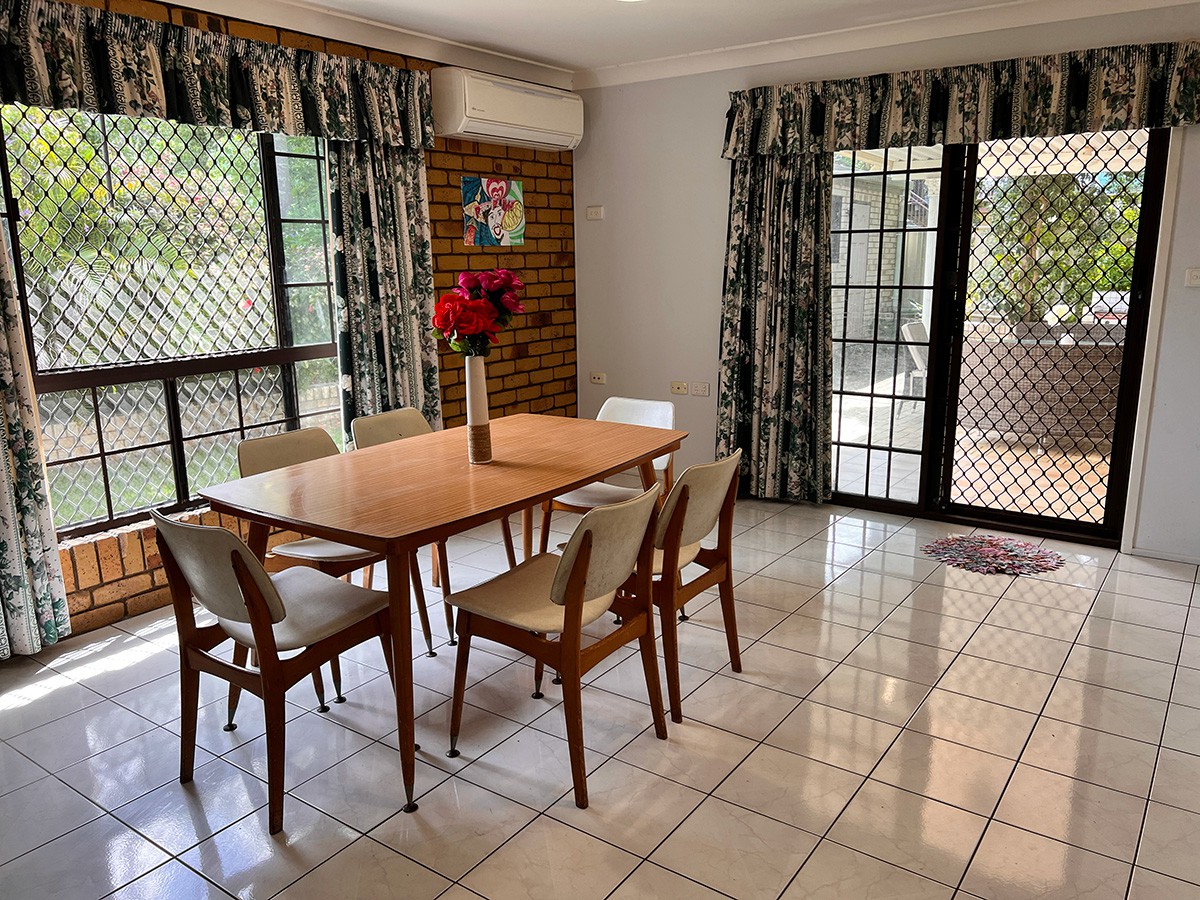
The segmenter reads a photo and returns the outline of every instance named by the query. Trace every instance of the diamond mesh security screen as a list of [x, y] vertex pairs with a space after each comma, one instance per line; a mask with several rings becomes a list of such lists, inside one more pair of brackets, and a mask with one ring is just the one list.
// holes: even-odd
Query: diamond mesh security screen
[[20, 213], [18, 228], [37, 369], [40, 373], [273, 347], [277, 338], [257, 136], [229, 129], [191, 127], [155, 119], [118, 117], [8, 105], [2, 111], [12, 193]]
[[1103, 524], [1146, 163], [1147, 131], [1137, 131], [996, 142], [979, 145], [972, 237], [967, 269], [967, 294], [950, 494], [953, 503], [1089, 523]]
[[126, 119], [6, 106], [0, 108], [4, 137], [0, 162], [8, 167], [0, 223], [14, 242], [33, 345], [35, 380], [53, 513], [59, 533], [78, 534], [137, 519], [150, 507], [181, 509], [198, 505], [197, 490], [237, 477], [236, 446], [241, 439], [317, 424], [341, 440], [337, 361], [333, 353], [324, 148], [313, 138], [252, 136], [230, 130], [192, 128], [163, 121]]

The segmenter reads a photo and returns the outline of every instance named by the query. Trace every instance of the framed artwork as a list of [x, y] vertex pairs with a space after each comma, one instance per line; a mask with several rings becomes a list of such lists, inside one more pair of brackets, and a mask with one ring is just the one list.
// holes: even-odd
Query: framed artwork
[[526, 221], [522, 182], [518, 180], [477, 176], [461, 176], [464, 224], [464, 243], [469, 246], [504, 246], [523, 245]]

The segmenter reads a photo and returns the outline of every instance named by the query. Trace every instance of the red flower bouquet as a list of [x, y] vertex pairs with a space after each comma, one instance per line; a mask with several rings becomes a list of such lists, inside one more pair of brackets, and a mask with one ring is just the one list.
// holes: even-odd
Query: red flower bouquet
[[466, 356], [489, 356], [492, 345], [498, 343], [498, 334], [512, 319], [515, 314], [525, 312], [518, 293], [524, 289], [524, 283], [511, 271], [503, 268], [479, 273], [465, 272], [459, 275], [457, 288], [441, 296], [436, 305], [432, 321], [434, 333], [447, 341], [451, 349]]

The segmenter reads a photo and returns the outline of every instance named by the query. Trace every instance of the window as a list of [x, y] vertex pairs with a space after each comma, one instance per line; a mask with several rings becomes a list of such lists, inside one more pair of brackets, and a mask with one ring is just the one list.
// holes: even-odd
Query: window
[[835, 153], [831, 221], [833, 360], [833, 448], [836, 491], [842, 494], [912, 502], [917, 500], [924, 429], [929, 335], [941, 166], [941, 148], [931, 147]]
[[323, 142], [312, 138], [258, 136], [228, 129], [193, 127], [169, 122], [7, 105], [0, 108], [6, 227], [12, 235], [55, 517], [61, 535], [79, 534], [137, 519], [150, 507], [195, 507], [198, 489], [236, 477], [236, 444], [241, 439], [317, 423], [340, 433], [337, 366], [332, 335], [332, 297]]

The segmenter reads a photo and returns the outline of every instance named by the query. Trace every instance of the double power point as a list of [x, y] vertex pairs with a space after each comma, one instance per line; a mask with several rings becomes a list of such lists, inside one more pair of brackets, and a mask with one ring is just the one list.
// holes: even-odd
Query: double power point
[[[710, 397], [710, 382], [695, 382], [689, 383], [685, 381], [671, 381], [670, 386], [670, 394], [675, 395], [691, 395], [699, 397]], [[594, 371], [589, 373], [589, 382], [594, 385], [605, 385], [607, 381], [607, 373]]]

